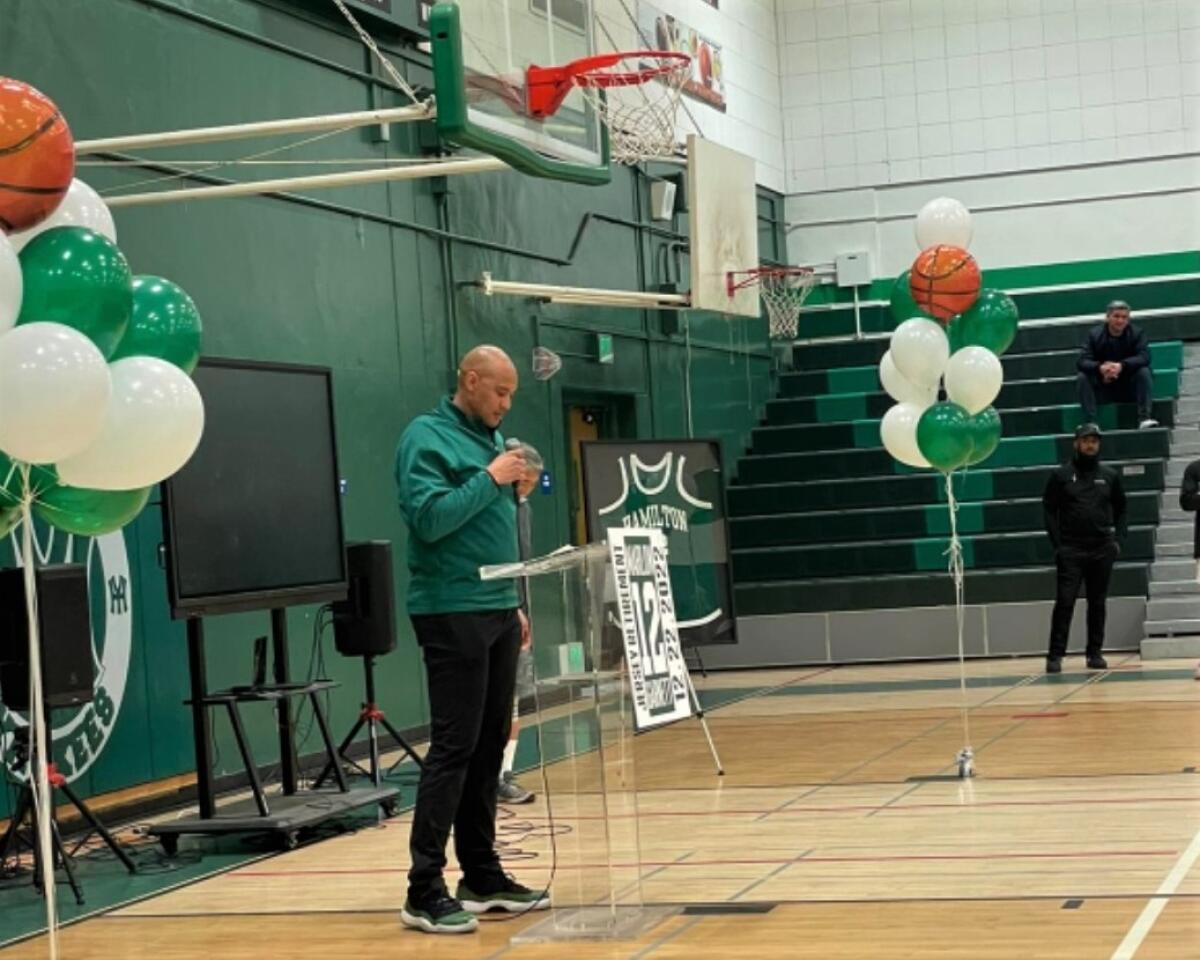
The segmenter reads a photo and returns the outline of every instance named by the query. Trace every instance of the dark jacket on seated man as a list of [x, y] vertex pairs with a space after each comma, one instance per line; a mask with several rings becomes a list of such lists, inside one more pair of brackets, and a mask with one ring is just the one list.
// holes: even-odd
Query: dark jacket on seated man
[[1079, 400], [1085, 421], [1097, 421], [1097, 407], [1099, 403], [1136, 402], [1140, 429], [1158, 425], [1151, 417], [1153, 385], [1149, 347], [1144, 331], [1130, 322], [1130, 307], [1122, 301], [1114, 301], [1107, 307], [1105, 322], [1090, 330], [1085, 340], [1077, 362], [1078, 375], [1077, 380]]

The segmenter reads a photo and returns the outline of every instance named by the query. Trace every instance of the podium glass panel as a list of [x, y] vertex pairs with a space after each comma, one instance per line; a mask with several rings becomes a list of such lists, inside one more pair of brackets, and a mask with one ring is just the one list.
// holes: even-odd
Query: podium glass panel
[[513, 943], [635, 938], [673, 911], [645, 909], [642, 897], [633, 714], [625, 671], [621, 631], [612, 612], [612, 579], [608, 550], [602, 543], [564, 550], [528, 562], [481, 568], [482, 579], [528, 577], [535, 660], [537, 717], [541, 757], [548, 765], [546, 803], [554, 866], [551, 916], [513, 936]]

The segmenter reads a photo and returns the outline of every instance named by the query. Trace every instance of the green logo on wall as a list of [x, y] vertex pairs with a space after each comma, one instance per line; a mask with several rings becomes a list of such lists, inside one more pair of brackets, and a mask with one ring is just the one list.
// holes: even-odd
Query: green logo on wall
[[[92, 650], [95, 676], [92, 701], [78, 707], [54, 709], [51, 716], [55, 758], [59, 770], [70, 782], [80, 778], [100, 756], [117, 722], [129, 672], [132, 638], [133, 597], [124, 534], [119, 531], [94, 539], [78, 538], [39, 525], [34, 544], [39, 564], [86, 562], [91, 604]], [[13, 770], [13, 730], [28, 725], [27, 715], [8, 710], [0, 703], [0, 750], [9, 773], [23, 779], [26, 772]], [[17, 529], [11, 539], [13, 555], [19, 557]], [[53, 647], [48, 645], [46, 656], [53, 657]]]

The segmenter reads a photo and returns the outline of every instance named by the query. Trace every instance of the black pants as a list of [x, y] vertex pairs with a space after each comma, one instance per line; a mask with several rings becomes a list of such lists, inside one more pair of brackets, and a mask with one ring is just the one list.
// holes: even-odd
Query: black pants
[[1153, 375], [1149, 367], [1142, 367], [1128, 374], [1124, 370], [1115, 382], [1105, 383], [1099, 372], [1091, 374], [1080, 372], [1077, 376], [1078, 399], [1086, 421], [1093, 422], [1097, 419], [1097, 403], [1136, 402], [1139, 420], [1150, 419], [1152, 411]]
[[1084, 583], [1087, 602], [1087, 655], [1100, 654], [1104, 639], [1107, 593], [1112, 567], [1120, 550], [1114, 540], [1095, 545], [1077, 545], [1063, 544], [1057, 552], [1057, 595], [1052, 615], [1048, 657], [1061, 659], [1065, 655], [1072, 618], [1081, 583]]
[[409, 896], [418, 897], [444, 884], [445, 850], [452, 826], [455, 834], [455, 854], [467, 881], [495, 874], [501, 870], [495, 847], [497, 783], [510, 730], [517, 660], [522, 635], [516, 610], [415, 616], [411, 618], [425, 660], [431, 716], [431, 740], [420, 781], [410, 839], [412, 866], [409, 873]]

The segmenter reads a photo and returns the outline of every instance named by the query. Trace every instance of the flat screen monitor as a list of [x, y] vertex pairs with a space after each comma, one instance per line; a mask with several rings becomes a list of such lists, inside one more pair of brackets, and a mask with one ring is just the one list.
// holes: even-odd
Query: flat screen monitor
[[334, 601], [346, 597], [347, 577], [334, 422], [331, 371], [327, 368], [208, 358], [199, 364], [193, 376], [205, 404], [205, 428], [199, 447], [185, 467], [164, 483], [164, 521], [170, 603], [176, 618]]

